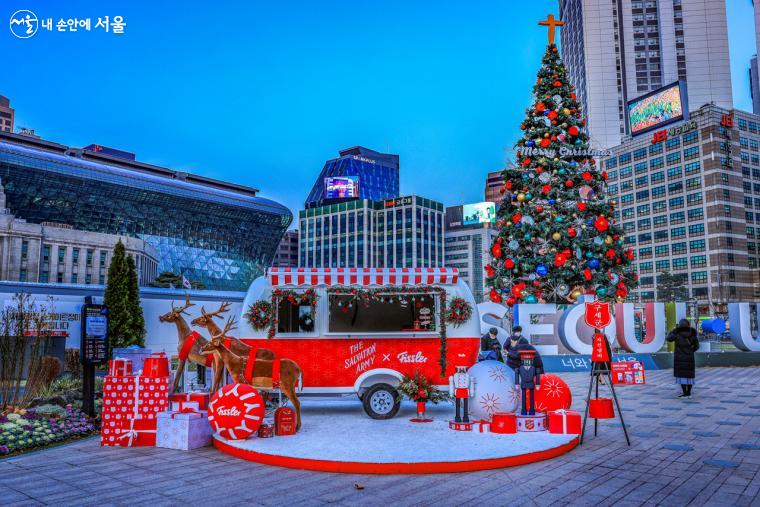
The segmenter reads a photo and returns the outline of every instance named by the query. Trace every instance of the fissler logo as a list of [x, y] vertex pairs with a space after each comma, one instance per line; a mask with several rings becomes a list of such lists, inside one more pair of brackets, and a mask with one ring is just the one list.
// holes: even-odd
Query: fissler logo
[[406, 351], [397, 354], [398, 360], [402, 363], [423, 363], [427, 362], [428, 358], [419, 351], [414, 355], [410, 355], [410, 353]]
[[237, 416], [241, 415], [241, 412], [235, 407], [231, 407], [229, 408], [222, 408], [217, 410], [218, 415], [225, 416]]

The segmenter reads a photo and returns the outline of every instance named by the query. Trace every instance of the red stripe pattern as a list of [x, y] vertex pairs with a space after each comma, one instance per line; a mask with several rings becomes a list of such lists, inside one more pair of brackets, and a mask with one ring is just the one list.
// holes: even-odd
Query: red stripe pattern
[[455, 285], [458, 280], [458, 270], [454, 268], [292, 268], [272, 267], [266, 272], [272, 287], [287, 286], [323, 286], [348, 285], [371, 286], [407, 285]]

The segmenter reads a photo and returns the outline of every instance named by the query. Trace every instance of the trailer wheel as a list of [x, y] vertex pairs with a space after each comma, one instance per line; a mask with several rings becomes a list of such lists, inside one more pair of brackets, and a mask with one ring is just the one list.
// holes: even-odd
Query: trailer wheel
[[380, 420], [393, 418], [397, 413], [400, 407], [400, 403], [397, 399], [398, 393], [390, 384], [380, 383], [374, 385], [367, 390], [362, 397], [363, 408], [369, 417]]

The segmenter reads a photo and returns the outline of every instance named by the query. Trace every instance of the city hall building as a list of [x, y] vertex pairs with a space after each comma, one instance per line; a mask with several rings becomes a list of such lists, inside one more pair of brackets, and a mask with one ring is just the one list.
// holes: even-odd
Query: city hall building
[[[256, 189], [138, 162], [132, 154], [95, 145], [80, 149], [23, 135], [0, 132], [0, 176], [5, 196], [5, 207], [14, 218], [30, 224], [48, 224], [46, 228], [34, 233], [41, 239], [25, 255], [48, 257], [26, 271], [27, 282], [56, 282], [59, 278], [69, 284], [74, 278], [74, 265], [82, 266], [77, 270], [77, 283], [99, 283], [103, 281], [99, 263], [88, 278], [88, 250], [98, 250], [96, 264], [105, 250], [103, 243], [111, 234], [114, 244], [118, 237], [136, 238], [142, 242], [130, 242], [131, 247], [144, 251], [145, 275], [166, 271], [180, 274], [213, 290], [242, 291], [271, 264], [276, 248], [292, 219], [291, 211], [274, 201], [260, 197]], [[14, 241], [15, 232], [11, 228], [3, 235], [14, 244], [23, 245], [22, 240]], [[77, 233], [83, 246], [77, 247]], [[53, 245], [53, 239], [67, 248]], [[13, 272], [21, 276], [20, 267]]]
[[727, 302], [755, 300], [758, 277], [758, 233], [760, 229], [760, 116], [737, 110], [727, 110], [714, 105], [706, 105], [693, 112], [687, 120], [630, 138], [612, 149], [612, 156], [604, 160], [603, 167], [608, 171], [610, 196], [618, 200], [617, 218], [625, 232], [625, 243], [634, 249], [640, 287], [629, 296], [635, 301], [657, 301], [658, 278], [663, 271], [673, 273], [688, 290], [688, 297], [704, 311], [724, 314]]
[[442, 267], [444, 262], [443, 243], [443, 203], [413, 195], [382, 200], [357, 199], [303, 210], [299, 212], [300, 225], [299, 248], [299, 267]]

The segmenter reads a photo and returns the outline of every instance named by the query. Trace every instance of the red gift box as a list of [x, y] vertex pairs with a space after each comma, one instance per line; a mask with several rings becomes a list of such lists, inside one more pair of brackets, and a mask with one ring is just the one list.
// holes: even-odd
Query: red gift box
[[132, 362], [130, 359], [116, 358], [109, 360], [108, 366], [109, 364], [108, 375], [111, 376], [117, 376], [121, 377], [126, 376], [132, 376]]
[[[171, 403], [172, 411], [182, 411], [182, 407], [189, 408], [193, 408], [196, 410], [208, 410], [211, 394], [202, 392], [192, 392], [188, 393], [177, 393], [170, 395], [169, 399]], [[192, 403], [197, 403], [197, 406], [192, 405]]]
[[555, 434], [580, 434], [581, 432], [582, 418], [579, 412], [571, 410], [557, 410], [548, 413], [548, 432]]
[[168, 409], [169, 377], [115, 376], [107, 376], [104, 381], [103, 396], [101, 441], [102, 445], [115, 446], [144, 446], [155, 445], [155, 425], [157, 414]]

